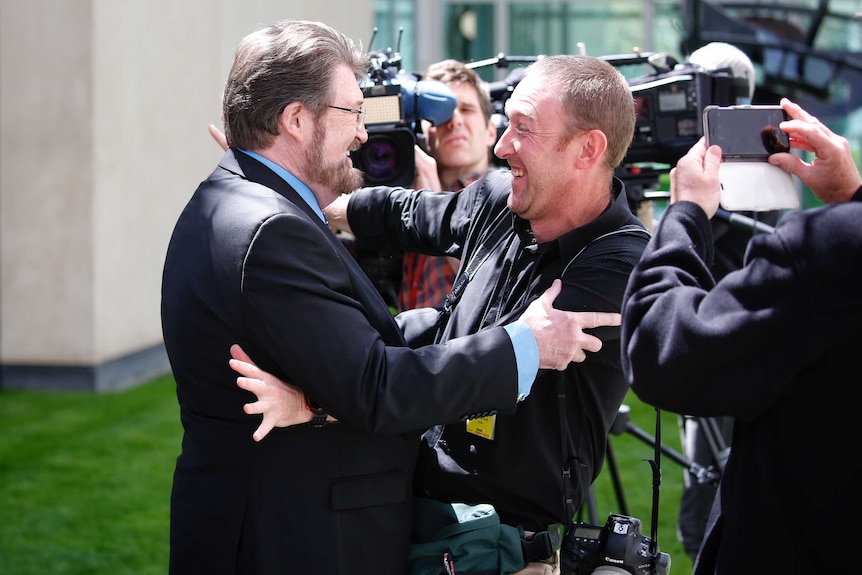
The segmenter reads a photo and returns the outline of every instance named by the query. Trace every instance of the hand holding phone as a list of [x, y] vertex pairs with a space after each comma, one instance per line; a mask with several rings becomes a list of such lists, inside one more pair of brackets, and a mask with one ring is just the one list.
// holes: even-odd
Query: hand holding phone
[[720, 204], [724, 209], [732, 211], [765, 211], [782, 209], [797, 209], [800, 204], [799, 195], [789, 173], [768, 163], [767, 158], [773, 153], [790, 151], [789, 138], [779, 127], [780, 123], [791, 118], [780, 106], [766, 105], [744, 105], [740, 106], [707, 106], [703, 112], [704, 133], [707, 146], [718, 145], [722, 150], [722, 163], [719, 169], [721, 188]]

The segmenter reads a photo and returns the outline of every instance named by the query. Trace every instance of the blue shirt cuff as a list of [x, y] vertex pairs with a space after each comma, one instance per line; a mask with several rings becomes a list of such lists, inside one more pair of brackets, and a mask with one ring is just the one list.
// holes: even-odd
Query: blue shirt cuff
[[539, 367], [539, 358], [538, 347], [534, 335], [527, 325], [521, 321], [516, 321], [503, 327], [513, 343], [518, 371], [518, 401], [522, 400], [529, 395]]

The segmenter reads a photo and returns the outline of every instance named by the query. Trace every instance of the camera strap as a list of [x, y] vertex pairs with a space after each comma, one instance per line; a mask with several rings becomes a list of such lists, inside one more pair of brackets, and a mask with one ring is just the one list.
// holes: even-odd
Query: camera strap
[[[559, 412], [560, 434], [562, 453], [562, 473], [564, 492], [564, 511], [571, 522], [574, 518], [575, 512], [573, 498], [571, 465], [577, 457], [568, 439], [568, 421], [565, 398], [566, 394], [563, 377], [561, 375], [556, 378], [557, 395], [559, 400]], [[622, 234], [650, 234], [647, 230], [637, 225], [629, 224], [595, 237], [578, 251], [566, 265], [560, 275], [561, 278], [578, 257], [592, 244], [597, 241], [613, 235]]]
[[455, 279], [451, 293], [446, 298], [436, 320], [437, 330], [435, 342], [439, 342], [443, 331], [448, 322], [455, 305], [462, 295], [468, 283], [472, 279], [479, 267], [483, 264], [504, 238], [506, 230], [505, 223], [509, 214], [508, 210], [502, 210], [498, 216], [491, 229], [481, 241], [480, 245], [473, 254], [467, 265]]
[[[439, 341], [441, 336], [455, 305], [462, 295], [467, 285], [480, 267], [504, 238], [506, 230], [505, 222], [508, 211], [502, 211], [493, 225], [455, 281], [451, 292], [446, 298], [437, 318], [437, 331], [435, 342]], [[562, 457], [562, 472], [564, 492], [564, 506], [566, 517], [573, 521], [575, 513], [573, 498], [571, 465], [576, 457], [568, 439], [568, 420], [565, 401], [566, 396], [563, 377], [556, 377], [559, 412], [560, 434]], [[522, 540], [522, 545], [525, 558], [529, 561], [535, 558], [546, 558], [559, 548], [564, 532], [568, 526], [556, 524], [548, 527], [547, 531], [540, 532]], [[567, 263], [560, 275], [562, 277], [575, 260], [593, 243], [610, 236], [620, 234], [651, 234], [645, 229], [634, 224], [623, 226], [595, 237], [578, 251]]]

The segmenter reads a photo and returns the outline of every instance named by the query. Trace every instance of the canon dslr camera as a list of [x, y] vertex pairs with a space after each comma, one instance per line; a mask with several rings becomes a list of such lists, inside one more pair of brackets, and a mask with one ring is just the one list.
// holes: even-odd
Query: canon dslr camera
[[670, 556], [666, 553], [659, 553], [654, 539], [641, 534], [641, 521], [633, 517], [611, 514], [604, 527], [595, 526], [580, 522], [574, 522], [564, 539], [561, 551], [561, 575], [620, 574], [668, 575], [670, 567]]

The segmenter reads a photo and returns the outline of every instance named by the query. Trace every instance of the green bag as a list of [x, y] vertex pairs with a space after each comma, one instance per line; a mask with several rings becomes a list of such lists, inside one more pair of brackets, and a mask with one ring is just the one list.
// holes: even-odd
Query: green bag
[[522, 550], [521, 539], [524, 534], [523, 528], [501, 524], [494, 507], [488, 504], [470, 505], [459, 503], [445, 503], [431, 499], [414, 497], [414, 521], [413, 540], [408, 557], [407, 575], [505, 575], [518, 571], [526, 566]]

